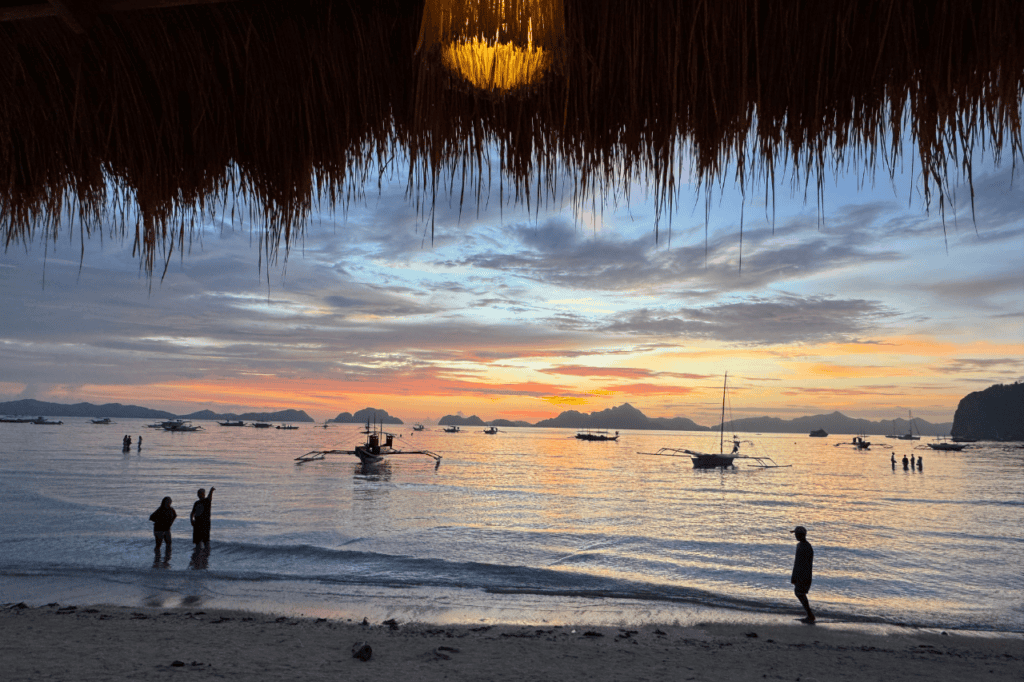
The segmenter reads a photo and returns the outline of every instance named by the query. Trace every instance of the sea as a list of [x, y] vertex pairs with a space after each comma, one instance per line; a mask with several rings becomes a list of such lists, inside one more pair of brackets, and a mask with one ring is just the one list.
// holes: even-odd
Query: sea
[[[0, 424], [0, 603], [100, 605], [238, 609], [263, 613], [383, 622], [635, 625], [713, 622], [792, 623], [803, 614], [789, 583], [795, 547], [792, 528], [805, 525], [816, 555], [810, 602], [823, 622], [1024, 634], [1024, 450], [1021, 443], [976, 442], [961, 452], [932, 451], [921, 442], [876, 438], [867, 452], [852, 447], [853, 435], [738, 434], [745, 454], [771, 458], [778, 468], [762, 468], [747, 458], [728, 470], [694, 470], [689, 458], [651, 455], [663, 447], [719, 452], [718, 433], [623, 430], [616, 441], [580, 441], [567, 429], [504, 428], [492, 436], [473, 426], [455, 434], [390, 425], [398, 447], [441, 454], [440, 463], [422, 454], [395, 455], [376, 467], [365, 467], [351, 454], [330, 454], [320, 461], [298, 464], [294, 458], [315, 449], [349, 450], [366, 439], [359, 426], [298, 424], [294, 430], [223, 427], [210, 420], [197, 432], [165, 432], [139, 420], [118, 420], [107, 426], [65, 416], [63, 425]], [[210, 552], [194, 551], [188, 517], [198, 489], [215, 487]], [[155, 552], [150, 515], [168, 495], [178, 513], [171, 552]], [[891, 467], [890, 455], [924, 456], [921, 468]], [[129, 452], [121, 451], [126, 433], [136, 441]]]

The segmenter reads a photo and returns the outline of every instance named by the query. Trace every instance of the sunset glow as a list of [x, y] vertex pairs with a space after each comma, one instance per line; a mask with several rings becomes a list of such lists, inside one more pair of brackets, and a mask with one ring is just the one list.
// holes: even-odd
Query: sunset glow
[[[1024, 239], [1019, 202], [1021, 177], [991, 166], [975, 176], [977, 224], [955, 226], [915, 204], [892, 199], [892, 188], [868, 190], [842, 178], [826, 196], [824, 224], [800, 196], [779, 203], [775, 222], [749, 218], [766, 207], [736, 193], [723, 198], [705, 229], [702, 213], [674, 215], [670, 238], [654, 239], [654, 208], [639, 189], [629, 206], [607, 207], [596, 230], [558, 203], [531, 212], [491, 198], [476, 214], [439, 204], [432, 233], [406, 200], [400, 179], [384, 185], [379, 196], [341, 217], [324, 214], [309, 224], [302, 248], [261, 272], [247, 225], [208, 222], [203, 237], [183, 259], [172, 258], [165, 278], [149, 284], [136, 266], [129, 242], [88, 240], [81, 264], [77, 242], [9, 248], [0, 261], [4, 328], [0, 342], [0, 398], [131, 403], [183, 414], [207, 408], [220, 412], [300, 408], [319, 421], [369, 406], [384, 409], [408, 423], [454, 414], [535, 422], [569, 410], [592, 412], [629, 403], [650, 417], [685, 417], [706, 426], [719, 420], [722, 374], [729, 371], [734, 416], [795, 417], [840, 411], [849, 416], [888, 421], [909, 413], [935, 423], [951, 421], [958, 402], [966, 393], [1024, 377], [1024, 275], [1019, 265]], [[739, 201], [749, 204], [740, 245]]]

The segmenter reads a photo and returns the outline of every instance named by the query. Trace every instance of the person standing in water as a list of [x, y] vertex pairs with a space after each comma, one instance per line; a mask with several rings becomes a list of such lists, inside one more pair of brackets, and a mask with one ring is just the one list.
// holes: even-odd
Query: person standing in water
[[894, 451], [893, 451], [891, 455], [891, 465], [894, 472], [896, 468], [896, 461]]
[[815, 622], [816, 618], [809, 604], [807, 594], [812, 584], [813, 562], [814, 553], [812, 545], [806, 540], [806, 528], [798, 525], [792, 532], [798, 541], [791, 578], [791, 582], [794, 586], [794, 592], [807, 614], [802, 621], [809, 624]]
[[197, 548], [204, 546], [208, 549], [210, 541], [211, 515], [212, 513], [212, 498], [215, 488], [211, 487], [208, 496], [203, 488], [197, 491], [198, 500], [194, 503], [190, 516], [190, 521], [193, 527], [193, 541]]
[[176, 512], [171, 506], [172, 502], [172, 498], [168, 496], [163, 498], [160, 507], [148, 518], [154, 523], [155, 552], [159, 552], [163, 542], [166, 542], [166, 547], [169, 554], [172, 542], [171, 531], [171, 527], [177, 517]]

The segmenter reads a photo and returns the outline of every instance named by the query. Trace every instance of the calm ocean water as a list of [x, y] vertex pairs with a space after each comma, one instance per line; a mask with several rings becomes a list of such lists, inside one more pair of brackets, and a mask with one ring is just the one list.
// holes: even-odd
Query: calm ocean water
[[[364, 439], [355, 425], [285, 431], [222, 427], [210, 421], [197, 433], [165, 433], [132, 419], [104, 426], [66, 417], [62, 426], [0, 423], [0, 602], [229, 607], [281, 613], [436, 622], [541, 622], [626, 624], [724, 619], [792, 619], [802, 614], [788, 583], [795, 543], [787, 530], [803, 524], [815, 549], [815, 581], [810, 597], [820, 616], [839, 621], [1024, 633], [1024, 451], [1019, 444], [982, 443], [960, 453], [933, 452], [922, 443], [876, 438], [869, 453], [852, 450], [849, 436], [742, 434], [748, 454], [766, 454], [790, 468], [759, 470], [742, 460], [737, 470], [694, 471], [689, 460], [639, 456], [662, 447], [717, 448], [717, 434], [623, 431], [619, 443], [578, 442], [570, 430], [509, 428], [494, 436], [469, 427], [461, 434], [401, 431], [405, 447], [426, 447], [444, 456], [440, 468], [424, 456], [401, 456], [370, 472], [353, 457], [340, 455], [298, 467], [292, 458], [311, 449], [353, 446]], [[216, 486], [212, 549], [208, 557], [193, 555], [188, 516], [197, 488]], [[149, 514], [170, 494], [179, 515], [172, 555], [154, 557]], [[889, 452], [924, 455], [923, 472], [891, 471]], [[145, 438], [141, 451], [120, 452], [125, 433]]]

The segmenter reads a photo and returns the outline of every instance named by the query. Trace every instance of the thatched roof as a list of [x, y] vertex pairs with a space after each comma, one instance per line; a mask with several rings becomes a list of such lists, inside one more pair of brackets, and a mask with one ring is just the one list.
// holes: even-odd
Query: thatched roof
[[622, 193], [636, 179], [649, 183], [662, 208], [668, 208], [681, 188], [676, 173], [687, 164], [705, 187], [735, 172], [746, 187], [765, 186], [784, 168], [815, 185], [830, 171], [885, 169], [901, 157], [907, 132], [913, 138], [924, 190], [942, 200], [947, 176], [970, 174], [973, 151], [1021, 153], [1021, 107], [1024, 90], [1024, 14], [1017, 0], [562, 0], [565, 36], [546, 45], [554, 59], [539, 82], [512, 92], [484, 93], [451, 74], [429, 44], [418, 52], [424, 0], [317, 0], [210, 2], [182, 0], [0, 0], [0, 225], [7, 245], [68, 229], [60, 216], [70, 210], [89, 234], [104, 215], [135, 240], [147, 268], [182, 244], [202, 214], [240, 196], [264, 228], [268, 253], [293, 241], [317, 200], [336, 205], [375, 185], [394, 159], [409, 161], [411, 193], [427, 211], [440, 193], [453, 192], [459, 201], [472, 201], [489, 181], [490, 151], [501, 161], [501, 183], [518, 201], [537, 202], [549, 196], [560, 168], [569, 172], [571, 195], [578, 201]]

